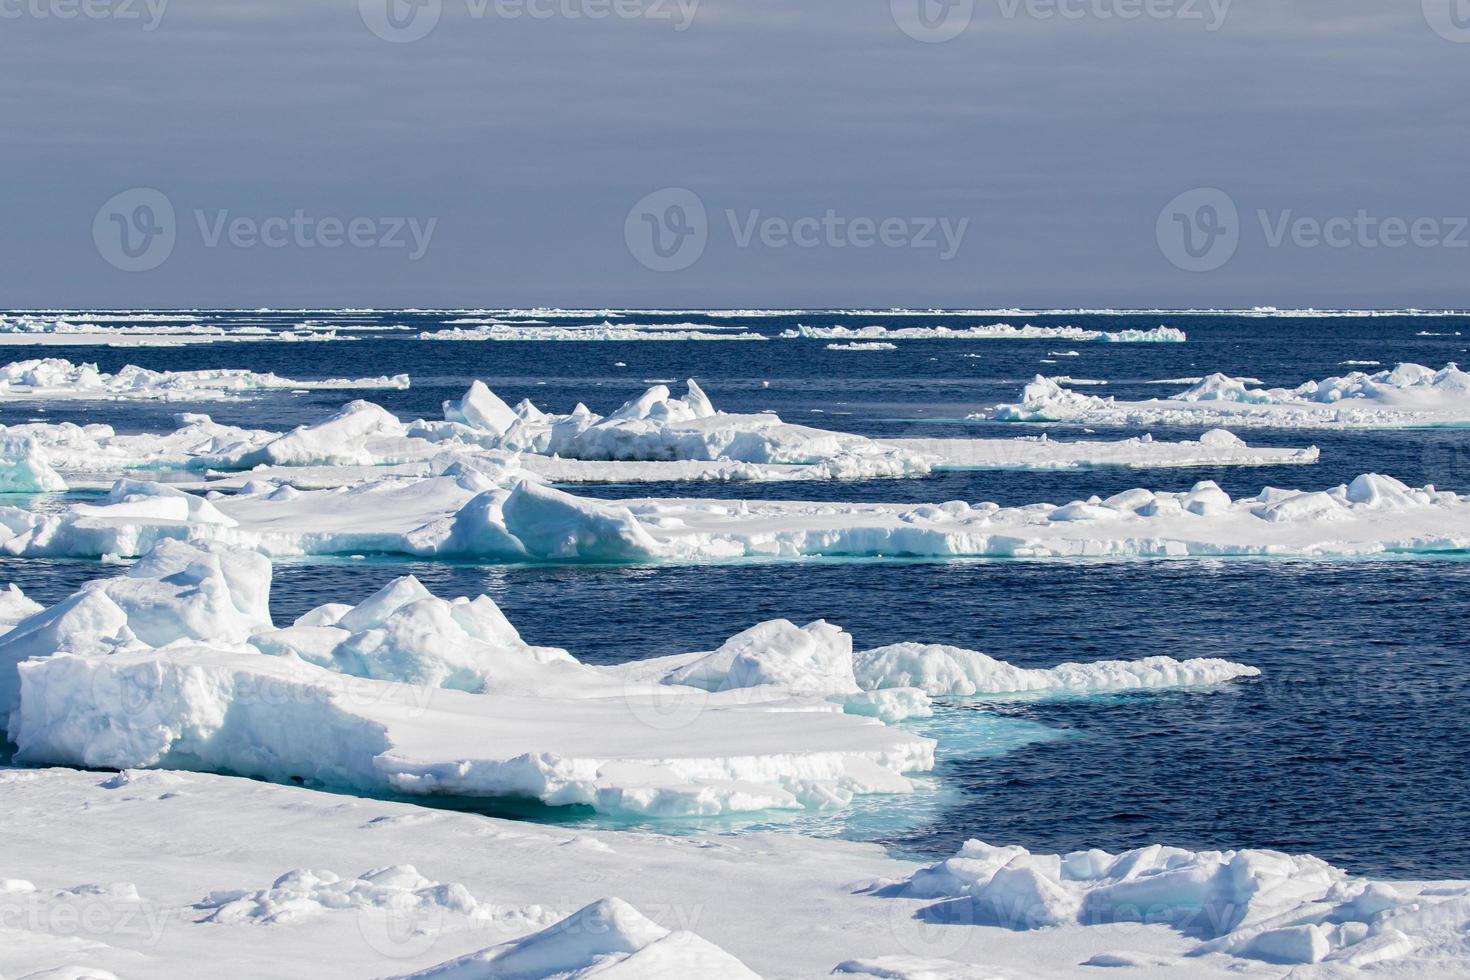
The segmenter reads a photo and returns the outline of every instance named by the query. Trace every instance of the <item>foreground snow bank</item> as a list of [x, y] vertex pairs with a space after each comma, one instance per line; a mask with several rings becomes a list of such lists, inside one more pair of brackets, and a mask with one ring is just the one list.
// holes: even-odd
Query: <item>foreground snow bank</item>
[[[6, 922], [0, 967], [8, 977], [56, 969], [69, 976], [195, 977], [200, 963], [221, 964], [230, 976], [309, 976], [326, 980], [410, 974], [452, 964], [483, 968], [519, 949], [546, 954], [523, 974], [540, 977], [571, 969], [578, 954], [599, 957], [604, 977], [647, 977], [656, 958], [625, 959], [692, 932], [766, 977], [870, 976], [885, 977], [1078, 977], [1137, 974], [1213, 979], [1281, 977], [1288, 966], [1263, 952], [1313, 950], [1314, 942], [1276, 936], [1238, 954], [1210, 939], [1306, 926], [1327, 936], [1332, 951], [1316, 967], [1295, 966], [1297, 976], [1461, 978], [1467, 974], [1465, 883], [1371, 883], [1344, 877], [1312, 860], [1251, 852], [1199, 853], [1151, 848], [1110, 860], [1096, 852], [1060, 859], [977, 845], [930, 871], [872, 845], [780, 835], [666, 836], [575, 830], [203, 774], [164, 772], [87, 773], [70, 770], [0, 770], [0, 812], [9, 844], [0, 908]], [[1051, 884], [1080, 902], [1046, 928], [1033, 928], [1027, 909], [1057, 909]], [[1182, 899], [1238, 898], [1231, 909], [1199, 907], [1197, 929]], [[704, 961], [674, 973], [682, 979], [711, 975]], [[306, 868], [375, 869], [354, 878]], [[1336, 942], [1366, 929], [1368, 938], [1345, 946]], [[996, 907], [1007, 913], [1001, 926], [986, 924]], [[1019, 907], [1003, 899], [1013, 891], [1026, 897]], [[1014, 862], [1009, 876], [990, 870]]]
[[481, 980], [554, 977], [569, 980], [624, 977], [651, 980], [686, 980], [697, 977], [703, 980], [759, 980], [758, 976], [725, 951], [690, 932], [674, 932], [655, 923], [620, 898], [602, 899], [544, 930], [410, 975], [425, 980]]
[[1204, 940], [1191, 955], [1217, 953], [1281, 964], [1336, 963], [1350, 968], [1420, 957], [1465, 956], [1465, 923], [1470, 916], [1470, 888], [1458, 887], [1414, 893], [1391, 885], [1352, 878], [1318, 859], [1257, 850], [1195, 852], [1157, 845], [1115, 855], [1095, 849], [1061, 856], [1033, 854], [1020, 846], [995, 847], [973, 839], [954, 857], [913, 874], [905, 883], [884, 889], [884, 894], [925, 899], [951, 899], [963, 904], [932, 907], [930, 916], [1023, 930], [1132, 922], [1163, 923]]
[[1183, 330], [1163, 326], [1146, 330], [1099, 331], [1074, 327], [1042, 327], [1030, 325], [1019, 327], [1002, 323], [954, 329], [946, 326], [922, 327], [896, 327], [874, 326], [855, 328], [842, 326], [826, 327], [799, 326], [795, 329], [783, 331], [780, 336], [785, 339], [802, 339], [864, 341], [910, 340], [978, 340], [1057, 339], [1082, 342], [1093, 341], [1120, 343], [1185, 343], [1187, 338]]
[[94, 364], [75, 364], [62, 358], [14, 362], [0, 368], [0, 401], [69, 400], [139, 400], [194, 401], [235, 399], [265, 390], [332, 389], [407, 389], [411, 383], [407, 375], [361, 379], [341, 379], [302, 381], [237, 369], [191, 371], [155, 371], [129, 365], [112, 374], [104, 373]]
[[1182, 425], [1359, 428], [1470, 424], [1470, 375], [1452, 363], [1438, 370], [1415, 364], [1401, 364], [1393, 369], [1370, 374], [1360, 372], [1309, 382], [1292, 389], [1256, 387], [1254, 381], [1215, 374], [1204, 377], [1185, 390], [1168, 398], [1131, 402], [1083, 394], [1063, 387], [1057, 380], [1039, 376], [1024, 388], [1020, 402], [998, 405], [980, 417], [998, 421], [1063, 422], [1090, 425]]

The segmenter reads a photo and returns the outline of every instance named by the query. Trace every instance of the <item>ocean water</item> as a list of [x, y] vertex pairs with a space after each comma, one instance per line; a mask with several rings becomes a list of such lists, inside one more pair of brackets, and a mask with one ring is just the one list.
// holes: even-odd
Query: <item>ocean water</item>
[[[970, 836], [1047, 851], [1163, 842], [1191, 847], [1256, 846], [1312, 853], [1358, 873], [1395, 877], [1470, 877], [1470, 820], [1461, 804], [1470, 789], [1470, 671], [1463, 626], [1470, 603], [1470, 561], [1444, 558], [1382, 561], [946, 562], [819, 562], [686, 567], [532, 567], [378, 561], [281, 562], [272, 601], [279, 622], [326, 601], [358, 601], [395, 576], [414, 573], [439, 595], [490, 594], [531, 642], [564, 646], [585, 661], [605, 663], [709, 648], [764, 618], [827, 619], [850, 630], [861, 647], [914, 639], [970, 647], [1025, 666], [1155, 655], [1224, 657], [1261, 667], [1264, 677], [1222, 689], [1051, 701], [991, 700], [951, 705], [926, 726], [942, 738], [942, 766], [916, 797], [867, 799], [853, 813], [796, 819], [775, 815], [710, 829], [782, 828], [880, 841], [906, 853], [943, 857]], [[1466, 357], [1470, 317], [1267, 318], [1175, 315], [933, 318], [805, 314], [740, 322], [767, 335], [795, 325], [1033, 323], [1113, 330], [1167, 324], [1188, 330], [1188, 344], [1112, 344], [1060, 341], [899, 341], [897, 352], [832, 352], [820, 341], [621, 343], [427, 343], [388, 334], [353, 343], [261, 343], [131, 349], [11, 347], [9, 359], [50, 356], [172, 370], [232, 366], [308, 379], [410, 372], [412, 390], [359, 393], [404, 416], [434, 416], [476, 376], [506, 397], [565, 412], [580, 400], [605, 413], [654, 382], [696, 377], [722, 410], [774, 409], [789, 420], [874, 435], [1023, 435], [1039, 428], [963, 422], [985, 405], [1011, 400], [1037, 372], [1109, 381], [1089, 391], [1139, 399], [1176, 390], [1144, 382], [1222, 371], [1284, 386], [1357, 369], [1344, 360], [1441, 364]], [[1213, 470], [948, 473], [924, 480], [790, 485], [715, 484], [577, 488], [598, 495], [776, 496], [841, 500], [1059, 502], [1140, 486], [1177, 490], [1211, 478], [1236, 495], [1270, 485], [1324, 489], [1366, 471], [1470, 492], [1470, 430], [1351, 432], [1251, 429], [1240, 433], [1253, 444], [1322, 447], [1319, 466]], [[274, 428], [317, 419], [350, 395], [320, 391], [207, 406], [220, 421]], [[38, 418], [109, 422], [121, 431], [157, 429], [181, 406], [97, 404], [0, 406], [0, 422]], [[0, 577], [46, 603], [109, 571], [97, 563], [0, 560]], [[434, 329], [452, 316], [398, 313], [359, 317], [366, 324]], [[1060, 437], [1120, 438], [1138, 431], [1049, 428]], [[589, 814], [526, 810], [530, 818], [596, 824]], [[626, 322], [706, 322], [698, 315], [628, 317]], [[277, 314], [281, 326], [327, 316]], [[1156, 437], [1197, 435], [1154, 428]]]

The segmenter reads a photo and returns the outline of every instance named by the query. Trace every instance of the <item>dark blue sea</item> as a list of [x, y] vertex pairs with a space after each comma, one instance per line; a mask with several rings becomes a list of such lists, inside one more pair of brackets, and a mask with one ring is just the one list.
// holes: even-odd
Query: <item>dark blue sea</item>
[[[865, 800], [853, 815], [785, 822], [802, 831], [878, 840], [908, 854], [947, 856], [969, 837], [1046, 851], [1166, 843], [1196, 848], [1254, 846], [1312, 853], [1357, 873], [1400, 878], [1470, 878], [1470, 640], [1470, 562], [1453, 557], [1372, 561], [814, 561], [726, 566], [534, 567], [347, 561], [278, 563], [273, 603], [279, 622], [326, 601], [358, 601], [395, 576], [412, 573], [439, 595], [490, 594], [531, 642], [564, 646], [584, 661], [605, 663], [711, 648], [732, 634], [769, 617], [839, 622], [865, 647], [906, 640], [959, 644], [1026, 666], [1159, 655], [1223, 657], [1261, 667], [1263, 677], [1221, 690], [1049, 701], [1011, 700], [956, 705], [922, 728], [941, 736], [943, 765], [917, 798]], [[964, 326], [1001, 321], [1112, 330], [1176, 325], [1190, 334], [1187, 344], [1116, 344], [1064, 341], [899, 341], [896, 352], [830, 352], [823, 341], [430, 343], [392, 332], [351, 343], [232, 343], [170, 348], [9, 347], [9, 360], [49, 356], [168, 370], [238, 367], [304, 379], [410, 373], [412, 389], [362, 393], [403, 417], [439, 417], [440, 405], [479, 377], [511, 402], [527, 396], [545, 409], [566, 412], [579, 400], [604, 413], [656, 382], [696, 378], [721, 410], [775, 410], [789, 421], [878, 436], [1013, 436], [1041, 429], [964, 421], [989, 403], [1013, 400], [1036, 373], [1108, 381], [1088, 392], [1144, 399], [1178, 390], [1147, 381], [1223, 372], [1286, 387], [1356, 369], [1343, 361], [1444, 363], [1468, 358], [1470, 317], [1257, 317], [1179, 314], [937, 317], [806, 313], [739, 321], [741, 328], [772, 335], [796, 325]], [[1267, 486], [1329, 488], [1365, 471], [1470, 492], [1470, 430], [1338, 431], [1247, 429], [1238, 433], [1253, 444], [1321, 447], [1318, 466], [1211, 470], [950, 473], [920, 480], [786, 485], [716, 484], [576, 488], [596, 495], [789, 496], [838, 500], [1060, 502], [1137, 487], [1178, 490], [1210, 478], [1236, 496]], [[204, 407], [220, 421], [271, 429], [319, 419], [350, 396], [316, 391]], [[0, 420], [106, 421], [122, 432], [164, 428], [179, 405], [0, 405]], [[0, 577], [50, 603], [108, 571], [93, 563], [4, 560]], [[355, 314], [358, 323], [434, 330], [461, 314]], [[1049, 427], [1054, 437], [1115, 439], [1140, 432]], [[616, 322], [723, 322], [699, 314], [631, 315]], [[252, 314], [248, 321], [288, 327], [323, 314]], [[588, 814], [525, 811], [534, 818], [588, 823]], [[715, 829], [782, 826], [780, 816]], [[1198, 432], [1154, 428], [1157, 438], [1193, 437]]]

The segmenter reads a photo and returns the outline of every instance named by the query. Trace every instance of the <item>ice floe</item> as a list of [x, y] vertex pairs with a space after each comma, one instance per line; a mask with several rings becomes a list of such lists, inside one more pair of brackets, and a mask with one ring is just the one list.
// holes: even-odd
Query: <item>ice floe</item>
[[1295, 388], [1259, 388], [1255, 379], [1234, 378], [1218, 373], [1199, 378], [1188, 389], [1166, 398], [1137, 401], [1124, 401], [1071, 391], [1054, 379], [1039, 376], [1025, 387], [1019, 402], [999, 405], [977, 417], [1000, 421], [1033, 422], [1062, 422], [1090, 425], [1275, 426], [1281, 427], [1374, 428], [1459, 425], [1470, 423], [1470, 375], [1451, 363], [1437, 370], [1416, 364], [1404, 364], [1372, 374], [1357, 372], [1306, 383]]
[[418, 333], [418, 339], [427, 341], [490, 342], [524, 342], [541, 341], [564, 342], [628, 342], [651, 341], [656, 342], [725, 341], [746, 342], [767, 340], [767, 336], [752, 332], [734, 332], [717, 325], [697, 324], [615, 324], [608, 322], [587, 325], [541, 326], [525, 323], [518, 324], [493, 320], [472, 326], [454, 326]]
[[1185, 332], [1176, 328], [1162, 326], [1150, 329], [1128, 329], [1117, 331], [1101, 331], [1068, 326], [1054, 327], [1026, 325], [1019, 327], [1009, 324], [997, 323], [970, 327], [888, 327], [884, 326], [852, 327], [841, 326], [825, 327], [798, 326], [779, 335], [784, 339], [803, 339], [844, 341], [1056, 339], [1083, 342], [1093, 341], [1119, 343], [1183, 343], [1188, 340]]
[[[934, 741], [885, 724], [932, 713], [931, 696], [1043, 691], [1055, 694], [1216, 684], [1257, 673], [1241, 664], [1156, 658], [1135, 664], [1065, 665], [1050, 672], [1018, 669], [975, 652], [934, 647], [896, 655], [892, 647], [854, 654], [851, 636], [824, 621], [801, 627], [780, 619], [750, 628], [713, 651], [600, 667], [581, 664], [565, 650], [528, 645], [489, 598], [440, 600], [412, 578], [396, 580], [356, 606], [328, 604], [277, 630], [268, 617], [270, 566], [259, 554], [165, 541], [121, 576], [92, 583], [58, 605], [25, 618], [0, 639], [0, 704], [20, 761], [93, 767], [199, 769], [372, 792], [522, 797], [554, 805], [586, 805], [603, 812], [677, 816], [841, 806], [858, 794], [909, 792], [909, 775], [934, 767]], [[946, 676], [940, 659], [966, 674], [963, 682]]]
[[664, 498], [617, 500], [586, 499], [507, 472], [485, 472], [455, 464], [439, 476], [421, 480], [380, 480], [331, 490], [301, 491], [278, 484], [247, 484], [237, 495], [204, 497], [154, 482], [120, 481], [104, 499], [46, 512], [0, 506], [0, 551], [19, 557], [141, 556], [160, 540], [212, 541], [259, 549], [275, 556], [389, 554], [505, 561], [720, 561], [830, 557], [1011, 557], [1016, 558], [1335, 557], [1452, 552], [1470, 547], [1470, 498], [1431, 487], [1413, 488], [1383, 475], [1366, 474], [1338, 487], [1314, 491], [1271, 489], [1234, 500], [1210, 480], [1185, 492], [1135, 489], [1103, 498], [1005, 507], [993, 503], [889, 504]]
[[1354, 878], [1318, 859], [1260, 850], [1196, 852], [1158, 845], [1114, 855], [1097, 849], [1061, 855], [1033, 854], [1019, 846], [996, 847], [973, 839], [954, 857], [918, 872], [903, 883], [884, 890], [889, 895], [949, 901], [926, 912], [930, 917], [1024, 930], [1131, 923], [1167, 924], [1201, 941], [1192, 952], [1195, 957], [1213, 953], [1280, 964], [1330, 963], [1357, 968], [1397, 961], [1465, 955], [1465, 922], [1470, 916], [1470, 887], [1423, 890]]
[[[278, 343], [348, 341], [359, 339], [339, 334], [337, 328], [319, 329], [305, 323], [294, 329], [275, 329], [262, 326], [240, 325], [225, 327], [184, 318], [139, 314], [124, 316], [89, 314], [66, 318], [18, 314], [10, 316], [0, 315], [0, 346], [67, 346], [166, 347], [215, 343], [270, 342]], [[108, 321], [127, 320], [125, 324]]]
[[237, 488], [250, 480], [283, 482], [308, 490], [383, 478], [424, 479], [456, 462], [489, 470], [517, 469], [527, 478], [560, 483], [674, 481], [778, 481], [920, 477], [939, 470], [1283, 465], [1317, 461], [1317, 449], [1252, 448], [1226, 431], [1211, 431], [1195, 441], [1165, 442], [1147, 436], [1117, 441], [1058, 441], [1047, 437], [999, 439], [881, 439], [787, 423], [772, 413], [730, 414], [717, 411], [696, 383], [679, 399], [660, 383], [604, 418], [579, 405], [570, 415], [551, 415], [524, 401], [513, 409], [479, 381], [462, 397], [445, 403], [444, 420], [403, 422], [370, 401], [352, 402], [328, 418], [283, 433], [221, 425], [203, 414], [180, 414], [171, 433], [118, 434], [106, 424], [28, 423], [0, 427], [0, 487], [8, 466], [15, 491], [60, 490], [65, 487], [105, 488], [120, 476], [176, 470], [174, 482], [185, 481], [193, 488]]
[[127, 400], [198, 401], [237, 399], [267, 390], [408, 389], [410, 382], [408, 375], [359, 379], [338, 379], [303, 381], [238, 369], [187, 371], [156, 371], [129, 365], [112, 374], [102, 372], [95, 363], [76, 364], [63, 359], [53, 358], [10, 363], [0, 368], [0, 401]]

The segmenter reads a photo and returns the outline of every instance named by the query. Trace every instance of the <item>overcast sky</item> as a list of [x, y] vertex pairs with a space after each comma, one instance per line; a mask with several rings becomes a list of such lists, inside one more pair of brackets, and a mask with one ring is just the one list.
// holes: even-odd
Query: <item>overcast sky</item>
[[1, 306], [1072, 306], [1470, 306], [1470, 243], [1466, 156], [1470, 141], [1470, 2], [1458, 0], [1008, 0], [924, 0], [828, 0], [417, 0], [169, 0], [0, 0]]

